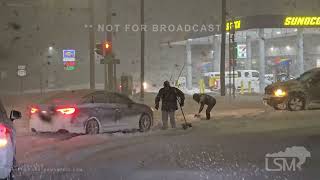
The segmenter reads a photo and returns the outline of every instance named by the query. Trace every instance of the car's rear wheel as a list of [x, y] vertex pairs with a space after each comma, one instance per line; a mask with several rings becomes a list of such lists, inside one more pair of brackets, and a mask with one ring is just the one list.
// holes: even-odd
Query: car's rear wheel
[[139, 124], [140, 131], [143, 132], [149, 131], [152, 125], [152, 120], [150, 116], [146, 114], [143, 114], [140, 119]]
[[97, 121], [98, 120], [93, 119], [91, 120], [89, 120], [86, 125], [86, 134], [92, 134], [90, 135], [99, 134], [99, 128], [100, 130], [99, 125]]
[[305, 99], [300, 95], [294, 94], [296, 95], [292, 95], [289, 97], [288, 104], [288, 109], [291, 111], [300, 111], [305, 109]]

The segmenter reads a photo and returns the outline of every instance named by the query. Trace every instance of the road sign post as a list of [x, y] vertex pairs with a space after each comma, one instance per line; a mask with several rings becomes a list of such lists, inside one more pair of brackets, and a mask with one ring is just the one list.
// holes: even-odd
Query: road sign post
[[[114, 90], [117, 90], [117, 86], [116, 71], [116, 65], [119, 64], [120, 64], [120, 59], [115, 59], [114, 55], [112, 54], [110, 54], [106, 56], [102, 59], [101, 58], [100, 64], [104, 64], [107, 68], [108, 66], [108, 70], [109, 74], [108, 72], [109, 81], [110, 79], [113, 79], [112, 82], [108, 81], [110, 82], [108, 83], [113, 83], [112, 85]], [[109, 76], [113, 76], [112, 78], [110, 77]], [[108, 85], [111, 86], [110, 84]], [[111, 73], [112, 71], [112, 75]]]
[[20, 80], [20, 92], [22, 95], [23, 91], [23, 78], [27, 76], [27, 74], [26, 65], [18, 65], [17, 72], [17, 74]]

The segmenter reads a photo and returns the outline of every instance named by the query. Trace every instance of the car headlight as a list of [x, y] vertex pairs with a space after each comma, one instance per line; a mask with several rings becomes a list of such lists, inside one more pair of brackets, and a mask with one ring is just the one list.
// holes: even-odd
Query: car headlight
[[278, 97], [282, 97], [286, 96], [287, 93], [281, 89], [277, 89], [274, 93], [274, 95]]

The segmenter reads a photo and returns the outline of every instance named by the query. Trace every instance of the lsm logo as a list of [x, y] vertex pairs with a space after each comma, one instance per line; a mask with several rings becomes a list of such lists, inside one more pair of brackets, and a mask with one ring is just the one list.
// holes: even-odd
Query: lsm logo
[[298, 170], [300, 171], [302, 170], [302, 166], [306, 161], [306, 159], [311, 157], [311, 153], [304, 147], [300, 147], [294, 146], [295, 147], [287, 148], [283, 153], [282, 151], [277, 153], [270, 154], [266, 154], [265, 159], [265, 165], [266, 171], [271, 171], [275, 172], [284, 171], [294, 171]]

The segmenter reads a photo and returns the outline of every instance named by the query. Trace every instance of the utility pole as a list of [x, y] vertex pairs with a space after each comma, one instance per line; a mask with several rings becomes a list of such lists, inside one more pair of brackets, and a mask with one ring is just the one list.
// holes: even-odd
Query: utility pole
[[[141, 90], [140, 96], [141, 100], [144, 100], [144, 78], [145, 70], [144, 68], [145, 64], [144, 60], [145, 56], [145, 33], [143, 27], [141, 30], [141, 75], [140, 79], [141, 87], [140, 86]], [[143, 26], [144, 24], [144, 0], [140, 0], [140, 25]]]
[[[113, 68], [113, 64], [105, 63], [105, 88], [106, 92], [108, 90], [112, 91], [113, 89], [113, 79], [114, 81], [113, 75], [114, 77]], [[112, 23], [112, 0], [107, 0], [106, 3], [106, 8], [107, 14], [106, 21], [107, 25], [111, 25]], [[112, 39], [112, 33], [111, 31], [107, 31], [107, 36], [106, 38], [108, 43], [110, 43], [112, 47], [113, 46]]]
[[229, 42], [228, 40], [229, 58], [229, 73], [228, 77], [229, 81], [228, 90], [229, 97], [231, 97], [231, 90], [232, 84], [231, 82], [232, 78], [231, 76], [232, 72], [231, 74], [232, 64], [232, 57], [233, 59], [232, 55], [233, 55], [232, 51], [233, 51], [231, 43], [231, 34], [229, 30], [228, 38]]
[[225, 81], [225, 49], [226, 41], [225, 43], [226, 37], [226, 0], [222, 0], [222, 7], [221, 24], [221, 34], [222, 32], [221, 39], [221, 52], [220, 69], [220, 74], [221, 92], [221, 96], [225, 96], [226, 92]]
[[94, 14], [94, 0], [88, 0], [89, 4], [90, 14], [90, 25], [91, 25], [89, 29], [89, 38], [90, 56], [90, 89], [95, 89], [95, 50], [94, 52], [95, 45], [95, 41], [94, 22], [95, 17]]
[[235, 73], [236, 59], [237, 55], [236, 54], [236, 50], [235, 35], [236, 31], [235, 30], [235, 21], [233, 17], [231, 20], [231, 28], [229, 32], [229, 37], [231, 34], [231, 44], [229, 44], [229, 46], [231, 45], [231, 50], [232, 54], [231, 52], [232, 75], [233, 82], [232, 85], [232, 94], [234, 99], [235, 97]]

